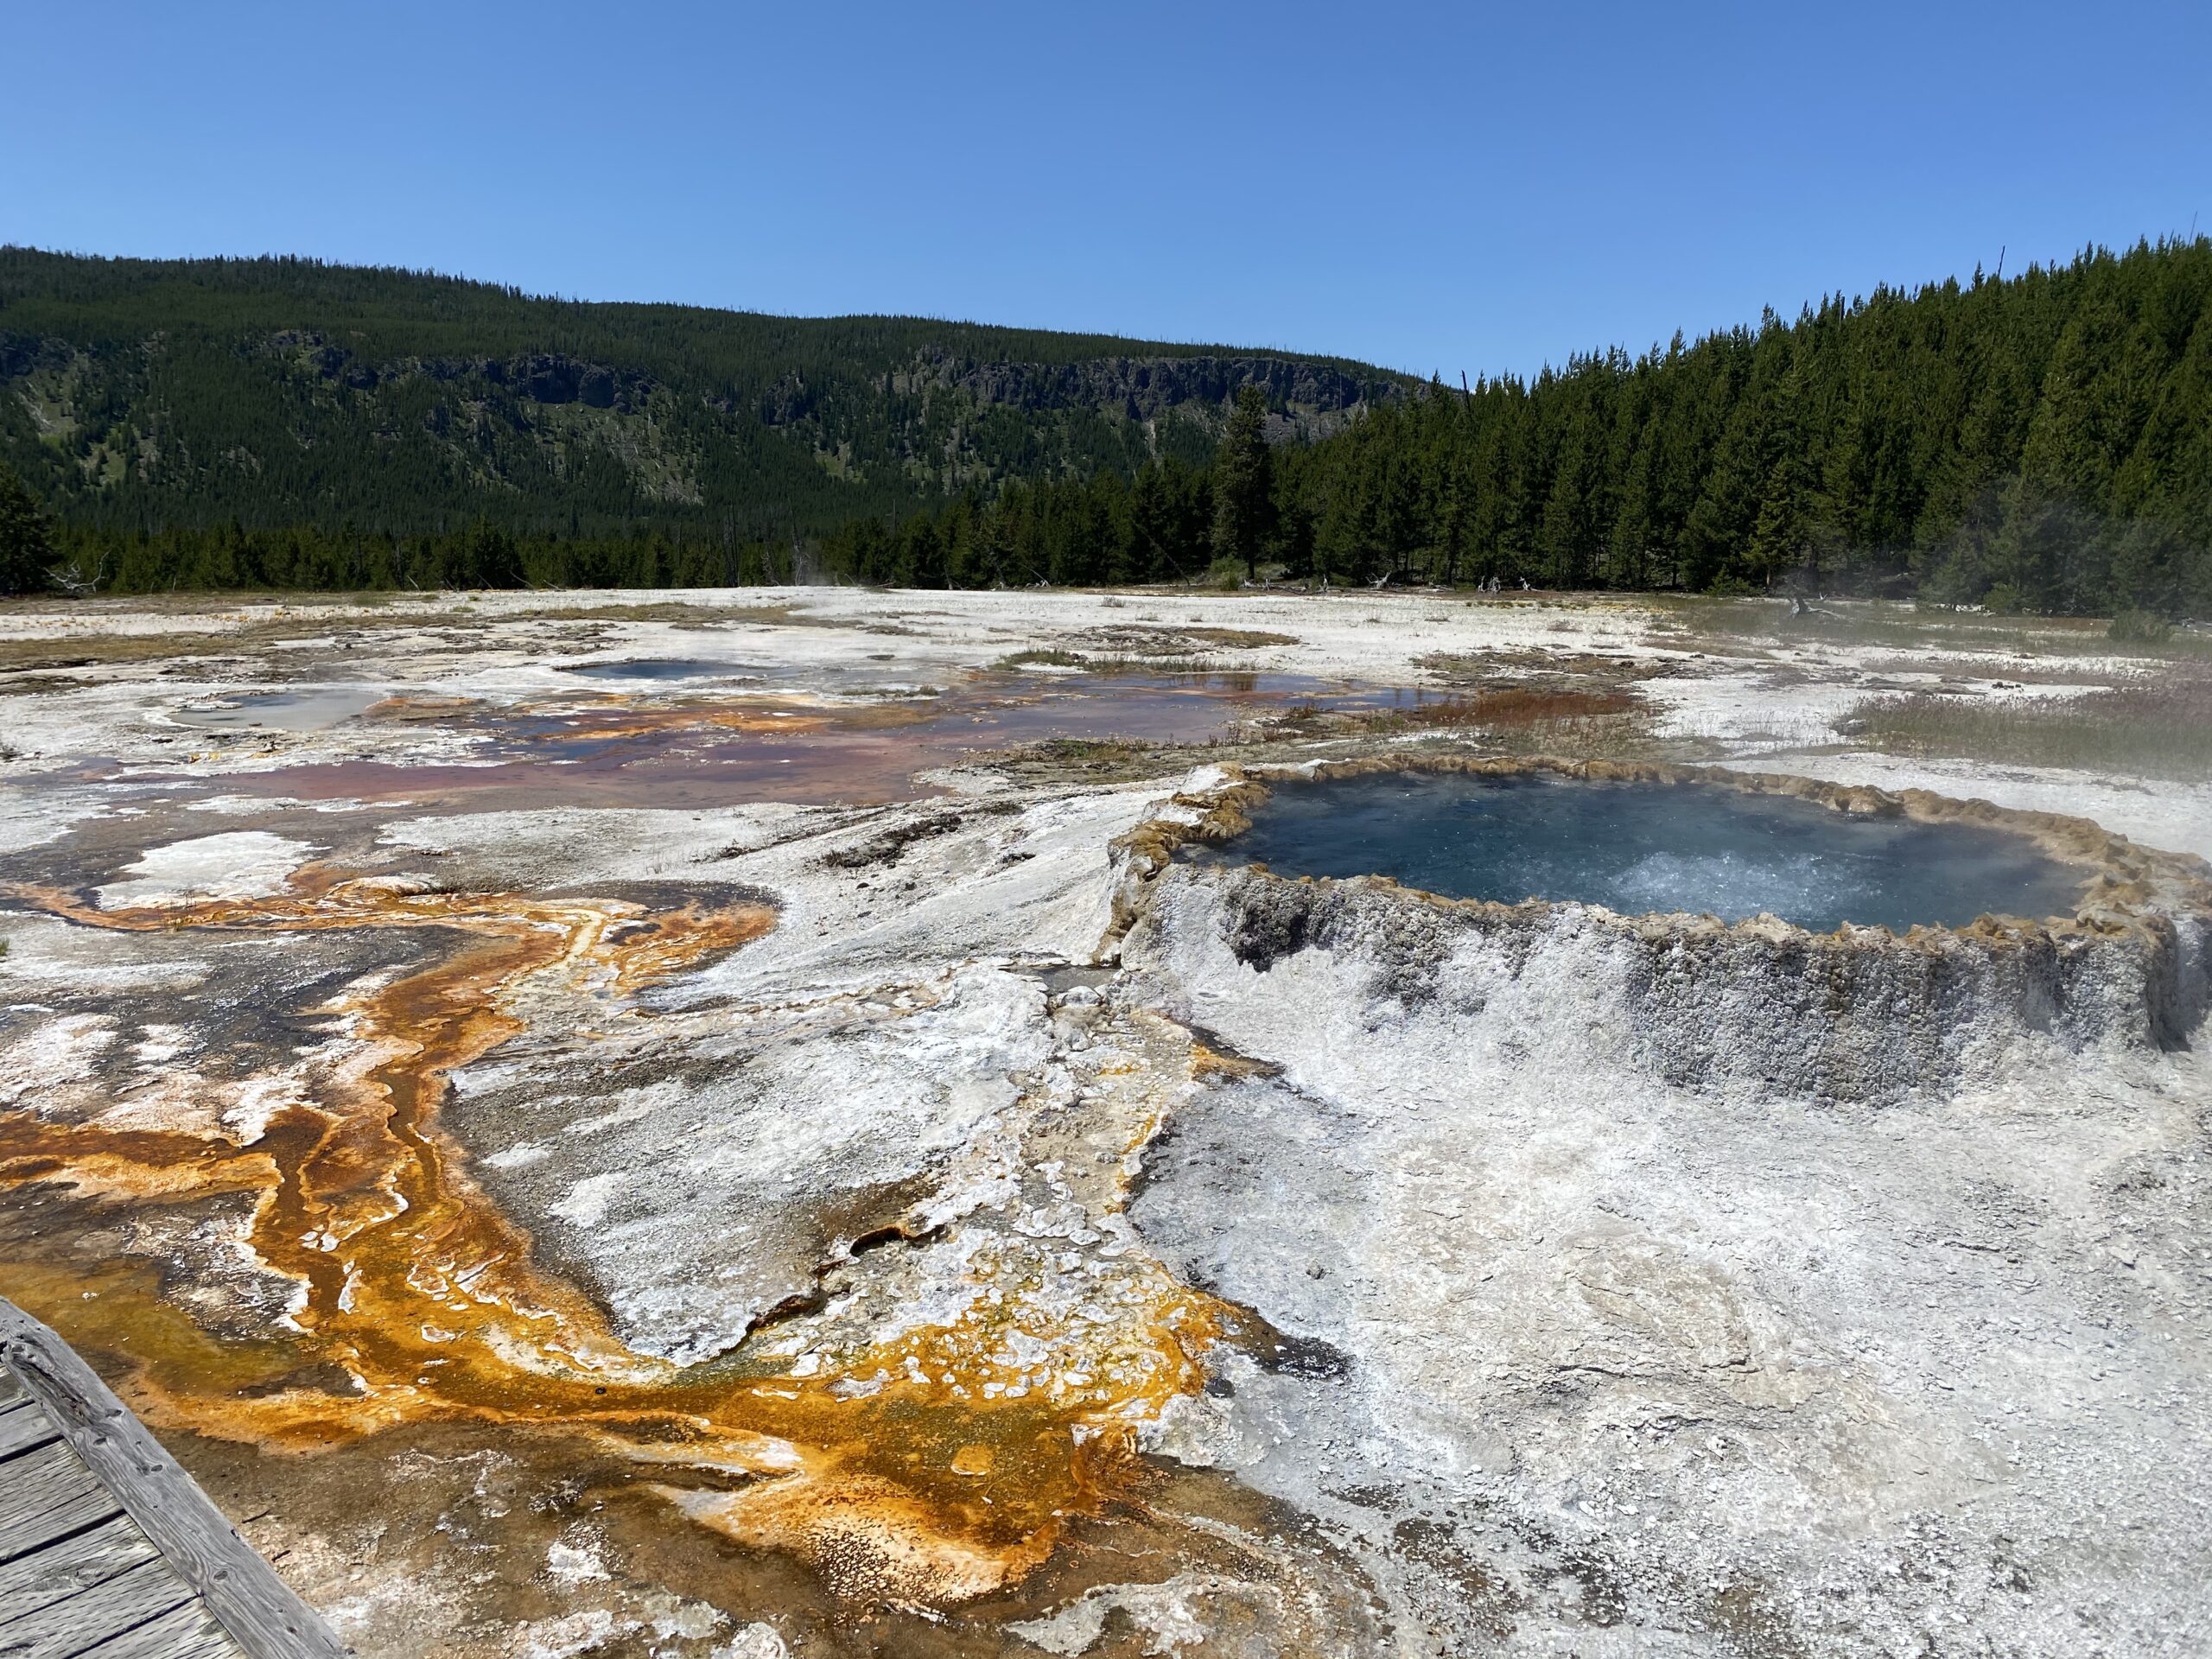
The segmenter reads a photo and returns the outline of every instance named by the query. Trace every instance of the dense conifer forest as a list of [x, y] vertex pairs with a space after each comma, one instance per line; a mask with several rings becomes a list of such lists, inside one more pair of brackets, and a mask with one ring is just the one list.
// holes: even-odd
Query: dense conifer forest
[[1344, 426], [1370, 401], [1409, 395], [1404, 378], [1332, 359], [891, 317], [788, 319], [690, 307], [571, 302], [442, 276], [280, 259], [162, 261], [92, 258], [0, 248], [0, 456], [54, 516], [64, 566], [108, 588], [482, 582], [512, 575], [518, 546], [536, 581], [636, 582], [753, 580], [809, 566], [809, 543], [855, 518], [899, 518], [1014, 480], [1133, 474], [1156, 458], [1205, 466], [1239, 387], [1264, 386], [1279, 439], [1300, 442]]
[[1844, 300], [1632, 357], [1613, 349], [1538, 374], [1420, 386], [1355, 363], [893, 319], [785, 320], [671, 307], [579, 305], [442, 277], [271, 260], [160, 264], [0, 251], [0, 458], [29, 487], [0, 494], [1, 583], [133, 592], [175, 588], [706, 584], [827, 577], [929, 586], [1290, 578], [1726, 591], [1844, 590], [2056, 613], [2212, 615], [2212, 239], [2088, 251], [2066, 264]]

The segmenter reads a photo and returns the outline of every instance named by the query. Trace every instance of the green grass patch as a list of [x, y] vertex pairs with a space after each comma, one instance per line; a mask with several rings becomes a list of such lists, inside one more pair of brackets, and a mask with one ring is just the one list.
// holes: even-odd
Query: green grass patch
[[2072, 696], [1998, 699], [1922, 692], [1873, 698], [1858, 704], [1838, 727], [1855, 741], [1893, 753], [2190, 780], [2212, 777], [2212, 678], [2190, 677], [2126, 685]]
[[1825, 645], [1842, 648], [1881, 647], [2022, 658], [2111, 655], [2117, 642], [2126, 655], [2171, 660], [2212, 658], [2212, 637], [2164, 626], [2131, 612], [2120, 620], [2004, 615], [1887, 601], [1828, 601], [1798, 613], [1789, 601], [1667, 596], [1656, 601], [1655, 643], [1675, 648], [1715, 652]]

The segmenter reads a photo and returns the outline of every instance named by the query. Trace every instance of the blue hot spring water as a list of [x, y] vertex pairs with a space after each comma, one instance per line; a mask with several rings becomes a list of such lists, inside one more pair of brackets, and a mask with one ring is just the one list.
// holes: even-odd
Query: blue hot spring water
[[563, 671], [591, 679], [665, 681], [699, 678], [721, 678], [756, 677], [766, 671], [756, 666], [734, 662], [703, 659], [632, 659], [564, 665]]
[[1220, 847], [1192, 849], [1199, 861], [1239, 864], [1260, 861], [1281, 874], [1342, 877], [1376, 873], [1440, 895], [1516, 902], [1529, 898], [1598, 904], [1620, 913], [1707, 912], [1732, 922], [1768, 912], [1816, 932], [1850, 922], [1904, 930], [1916, 924], [1967, 925], [1985, 913], [2040, 919], [2072, 913], [2087, 879], [2019, 836], [1974, 826], [1853, 817], [1815, 803], [1708, 785], [1589, 781], [1540, 774], [1511, 777], [1406, 772], [1276, 785], [1248, 831]]

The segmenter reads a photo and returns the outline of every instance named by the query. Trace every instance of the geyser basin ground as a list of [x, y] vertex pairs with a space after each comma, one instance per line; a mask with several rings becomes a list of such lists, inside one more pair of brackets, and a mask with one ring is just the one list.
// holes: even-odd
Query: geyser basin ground
[[[2212, 1392], [2202, 866], [2146, 849], [2212, 854], [2212, 787], [1848, 752], [1827, 719], [1900, 683], [1993, 704], [2047, 691], [2035, 660], [1972, 652], [1922, 618], [1864, 645], [1683, 642], [1643, 605], [1527, 597], [819, 591], [772, 595], [489, 595], [291, 607], [99, 601], [0, 613], [0, 881], [1, 1287], [81, 1349], [364, 1659], [1370, 1659], [1416, 1654], [1599, 1659], [2200, 1659], [2212, 1612]], [[1313, 880], [1171, 861], [1165, 849], [1321, 771], [1491, 766], [1537, 752], [1749, 767], [1738, 786], [1881, 822], [2011, 829], [2084, 880], [2069, 917], [1891, 932], [1444, 898], [1378, 880]], [[760, 666], [764, 684], [578, 679], [562, 664], [717, 662]], [[2147, 681], [2196, 664], [2108, 658], [2101, 634], [2042, 675]], [[298, 731], [265, 717], [337, 686], [383, 701]], [[1583, 773], [1722, 784], [1725, 772], [1616, 764]], [[758, 903], [774, 923], [733, 950], [727, 928]]]
[[1443, 896], [1516, 903], [1529, 899], [1598, 904], [1624, 915], [1682, 912], [1738, 921], [1766, 912], [1819, 933], [1851, 923], [1905, 931], [1918, 924], [1963, 926], [1986, 914], [2035, 918], [2073, 914], [2086, 874], [2054, 861], [2024, 836], [1980, 826], [1844, 813], [1812, 801], [1701, 784], [1569, 778], [1548, 772], [1490, 773], [1394, 772], [1278, 785], [1244, 833], [1198, 854], [1210, 862], [1259, 862], [1282, 874], [1343, 877], [1375, 874]]

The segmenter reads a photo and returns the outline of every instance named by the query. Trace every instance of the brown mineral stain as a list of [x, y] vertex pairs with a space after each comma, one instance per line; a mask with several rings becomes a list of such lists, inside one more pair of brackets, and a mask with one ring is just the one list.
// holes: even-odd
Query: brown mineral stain
[[570, 738], [617, 739], [691, 732], [724, 732], [785, 737], [835, 730], [863, 731], [893, 729], [929, 723], [943, 713], [933, 702], [881, 702], [836, 707], [786, 700], [754, 700], [741, 703], [702, 702], [650, 706], [636, 699], [610, 696], [570, 711], [561, 720], [562, 735]]
[[[911, 1332], [804, 1378], [735, 1359], [686, 1370], [627, 1349], [587, 1296], [532, 1263], [529, 1236], [488, 1203], [436, 1122], [448, 1076], [523, 1029], [511, 1006], [536, 981], [600, 997], [613, 1019], [632, 992], [762, 935], [775, 918], [759, 904], [646, 912], [627, 902], [442, 892], [310, 866], [276, 896], [105, 911], [60, 890], [14, 887], [7, 895], [82, 925], [127, 931], [429, 927], [458, 931], [464, 943], [430, 968], [334, 1002], [360, 1046], [311, 1104], [286, 1107], [251, 1141], [60, 1122], [24, 1109], [0, 1116], [0, 1185], [59, 1185], [110, 1203], [250, 1195], [252, 1254], [297, 1287], [288, 1325], [257, 1344], [219, 1341], [167, 1300], [144, 1266], [86, 1274], [33, 1262], [0, 1262], [0, 1287], [79, 1343], [133, 1360], [136, 1402], [157, 1425], [302, 1452], [404, 1423], [463, 1420], [575, 1435], [670, 1478], [654, 1485], [685, 1514], [744, 1543], [795, 1554], [842, 1596], [945, 1602], [985, 1593], [1020, 1577], [1051, 1553], [1066, 1516], [1095, 1511], [1135, 1467], [1135, 1427], [1203, 1380], [1194, 1356], [1217, 1334], [1215, 1305], [1156, 1268], [1137, 1277], [1085, 1371], [1007, 1380], [1004, 1340], [1032, 1284], [1011, 1283], [948, 1325]], [[298, 1379], [349, 1378], [351, 1392]]]
[[1426, 694], [1404, 689], [1365, 690], [1290, 676], [1080, 673], [1048, 676], [981, 671], [937, 695], [841, 699], [793, 694], [667, 699], [620, 692], [509, 708], [409, 697], [391, 698], [366, 711], [370, 723], [447, 725], [482, 736], [488, 745], [467, 763], [362, 758], [225, 773], [226, 789], [308, 799], [459, 801], [486, 810], [592, 801], [607, 804], [694, 807], [771, 801], [820, 804], [915, 800], [937, 791], [918, 776], [989, 752], [1066, 740], [1172, 744], [1207, 742], [1249, 719], [1302, 709], [1373, 710], [1426, 706]]

